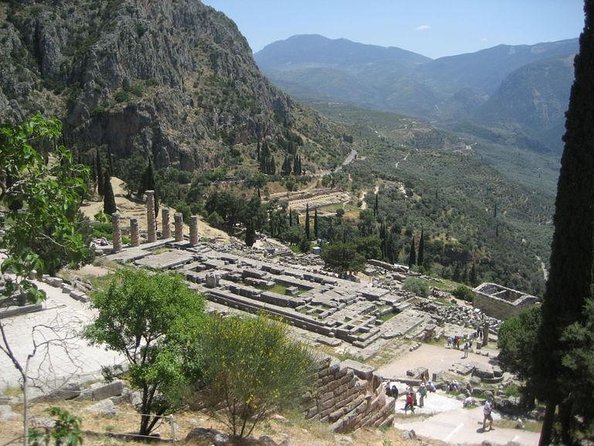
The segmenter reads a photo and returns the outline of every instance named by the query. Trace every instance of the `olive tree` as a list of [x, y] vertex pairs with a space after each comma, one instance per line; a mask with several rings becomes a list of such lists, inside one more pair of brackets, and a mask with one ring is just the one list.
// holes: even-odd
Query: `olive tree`
[[141, 416], [139, 431], [140, 435], [149, 435], [163, 417], [173, 412], [181, 401], [181, 395], [187, 384], [185, 369], [186, 359], [190, 357], [186, 350], [199, 335], [199, 331], [204, 319], [204, 299], [189, 288], [181, 276], [167, 273], [153, 273], [143, 270], [120, 270], [106, 289], [101, 290], [92, 296], [92, 305], [98, 312], [97, 318], [84, 332], [92, 344], [103, 344], [109, 349], [122, 353], [129, 364], [128, 376], [131, 386], [141, 392], [141, 403], [139, 409]]
[[233, 436], [241, 438], [250, 435], [255, 426], [269, 415], [271, 410], [289, 406], [297, 402], [305, 391], [313, 362], [310, 354], [304, 345], [291, 339], [288, 335], [286, 325], [260, 315], [255, 318], [212, 316], [206, 325], [201, 338], [196, 346], [202, 367], [199, 379], [201, 386], [198, 393], [198, 398], [211, 412], [228, 426]]

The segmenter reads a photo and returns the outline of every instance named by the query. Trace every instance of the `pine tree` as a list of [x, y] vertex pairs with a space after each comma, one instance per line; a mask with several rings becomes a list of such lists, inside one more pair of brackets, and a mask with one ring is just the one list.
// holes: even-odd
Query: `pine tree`
[[319, 239], [319, 235], [318, 216], [318, 212], [317, 208], [315, 208], [314, 215], [314, 233], [316, 240]]
[[585, 324], [584, 306], [591, 293], [593, 258], [594, 212], [594, 133], [591, 128], [594, 117], [594, 0], [585, 0], [585, 26], [580, 38], [580, 50], [575, 59], [575, 80], [571, 90], [570, 101], [566, 117], [565, 145], [561, 163], [555, 208], [554, 223], [555, 228], [552, 244], [549, 275], [542, 307], [542, 321], [539, 329], [535, 351], [532, 381], [538, 399], [547, 403], [539, 445], [549, 445], [552, 440], [552, 431], [557, 405], [559, 409], [559, 419], [561, 426], [561, 444], [576, 444], [573, 422], [580, 409], [574, 405], [574, 399], [567, 396], [573, 393], [591, 390], [594, 382], [582, 389], [575, 388], [576, 379], [575, 372], [562, 361], [575, 346], [562, 335], [572, 323]]
[[103, 197], [104, 195], [105, 177], [104, 172], [101, 161], [101, 157], [99, 152], [97, 149], [95, 158], [97, 175], [97, 189], [99, 196]]
[[412, 268], [417, 263], [416, 258], [415, 242], [414, 235], [411, 241], [411, 243], [409, 257], [408, 264], [409, 268]]
[[104, 213], [110, 215], [118, 211], [117, 210], [114, 193], [111, 184], [111, 179], [109, 173], [106, 173], [104, 180]]
[[417, 259], [417, 263], [422, 266], [424, 263], [424, 231], [422, 228], [421, 236], [419, 242], [418, 252]]
[[311, 240], [310, 233], [310, 222], [309, 209], [309, 205], [307, 202], [306, 206], [305, 223], [305, 233], [307, 240]]

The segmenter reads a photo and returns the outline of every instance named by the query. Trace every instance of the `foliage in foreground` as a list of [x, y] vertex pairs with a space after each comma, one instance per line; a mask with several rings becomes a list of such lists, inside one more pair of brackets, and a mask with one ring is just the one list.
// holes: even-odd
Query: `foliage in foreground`
[[[35, 287], [27, 278], [34, 269], [39, 274], [47, 272], [51, 274], [66, 263], [78, 264], [89, 256], [81, 226], [79, 207], [87, 188], [87, 170], [73, 162], [71, 153], [59, 143], [62, 129], [60, 121], [37, 115], [19, 125], [0, 127], [0, 207], [5, 213], [5, 220], [0, 223], [4, 233], [0, 240], [0, 246], [9, 256], [2, 262], [1, 273], [12, 272], [17, 280], [7, 281], [2, 297], [10, 297], [24, 292], [30, 301], [37, 302], [45, 300], [45, 293]], [[23, 444], [27, 446], [29, 438], [28, 399], [29, 374], [28, 365], [40, 345], [35, 346], [25, 361], [15, 355], [5, 334], [4, 327], [0, 321], [0, 351], [9, 358], [20, 375], [23, 394]], [[11, 305], [11, 299], [2, 299], [2, 305]], [[41, 343], [46, 346], [53, 340], [46, 340]]]
[[72, 155], [65, 147], [57, 144], [61, 136], [62, 126], [58, 119], [46, 119], [38, 115], [20, 125], [0, 127], [0, 203], [6, 210], [5, 234], [0, 241], [0, 248], [7, 250], [9, 257], [3, 262], [3, 270], [9, 269], [21, 276], [26, 276], [28, 271], [34, 269], [52, 274], [60, 267], [67, 263], [80, 263], [88, 253], [83, 238], [76, 225], [80, 204], [87, 188], [87, 169], [73, 162]]
[[[538, 331], [536, 347], [534, 351], [534, 368], [530, 378], [538, 398], [547, 404], [539, 445], [551, 444], [553, 436], [553, 428], [557, 416], [560, 426], [560, 439], [562, 444], [578, 444], [578, 417], [592, 422], [593, 399], [590, 392], [594, 384], [591, 378], [575, 367], [576, 363], [571, 359], [580, 357], [575, 350], [582, 348], [583, 342], [576, 342], [576, 331], [569, 327], [588, 327], [587, 302], [593, 297], [594, 229], [594, 135], [592, 131], [592, 118], [594, 114], [594, 0], [586, 0], [584, 4], [585, 26], [580, 38], [580, 50], [575, 59], [575, 80], [571, 90], [569, 107], [566, 116], [565, 148], [562, 156], [553, 223], [555, 228], [551, 249], [550, 270], [542, 307], [542, 320]], [[577, 399], [574, 394], [589, 391], [590, 397]], [[594, 360], [590, 349], [590, 363]]]
[[202, 297], [191, 290], [180, 276], [163, 273], [152, 273], [142, 270], [120, 270], [105, 291], [100, 291], [93, 296], [92, 301], [99, 314], [97, 318], [86, 330], [86, 336], [93, 344], [104, 344], [110, 349], [121, 353], [129, 363], [129, 382], [141, 392], [142, 402], [139, 408], [141, 419], [139, 431], [140, 435], [149, 435], [162, 417], [169, 414], [178, 407], [182, 393], [188, 384], [185, 371], [186, 361], [190, 359], [187, 348], [199, 335], [199, 331], [204, 321], [204, 303]]
[[55, 446], [65, 445], [63, 446], [76, 446], [84, 444], [81, 429], [82, 421], [80, 417], [73, 415], [66, 410], [54, 406], [46, 410], [50, 416], [56, 417], [54, 426], [44, 432], [37, 429], [31, 431], [29, 435], [30, 442], [34, 445], [40, 445], [42, 444], [49, 445], [53, 438]]
[[206, 325], [201, 338], [197, 344], [200, 360], [203, 367], [202, 384], [198, 397], [215, 416], [220, 418], [220, 411], [225, 414], [222, 420], [230, 429], [233, 435], [240, 438], [249, 436], [256, 424], [265, 419], [271, 410], [289, 406], [298, 401], [305, 391], [312, 364], [312, 358], [304, 345], [289, 338], [286, 325], [262, 316], [255, 318], [227, 317], [213, 316]]

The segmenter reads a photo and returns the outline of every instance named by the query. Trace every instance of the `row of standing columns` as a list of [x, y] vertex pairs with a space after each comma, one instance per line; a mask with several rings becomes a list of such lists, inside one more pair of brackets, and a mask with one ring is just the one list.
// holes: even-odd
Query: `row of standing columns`
[[[150, 190], [146, 192], [147, 198], [146, 202], [147, 218], [147, 239], [148, 243], [157, 241], [157, 230], [155, 210], [155, 200], [154, 191]], [[122, 248], [122, 237], [120, 216], [117, 212], [112, 215], [113, 239], [113, 252], [119, 252]], [[183, 214], [179, 213], [174, 213], [174, 232], [175, 242], [183, 242]], [[165, 239], [171, 238], [170, 220], [170, 213], [169, 209], [165, 208], [161, 210], [162, 220], [162, 238]], [[131, 246], [140, 246], [139, 226], [137, 218], [130, 218], [130, 240]], [[198, 244], [198, 217], [194, 215], [190, 217], [190, 243], [193, 247]]]

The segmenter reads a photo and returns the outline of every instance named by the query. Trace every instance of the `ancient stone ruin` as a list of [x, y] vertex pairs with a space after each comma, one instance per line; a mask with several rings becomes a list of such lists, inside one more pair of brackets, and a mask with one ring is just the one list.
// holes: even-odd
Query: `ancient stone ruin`
[[516, 290], [492, 283], [483, 283], [474, 289], [475, 295], [474, 306], [480, 309], [487, 315], [503, 320], [516, 316], [523, 310], [529, 307], [537, 304], [539, 298]]

